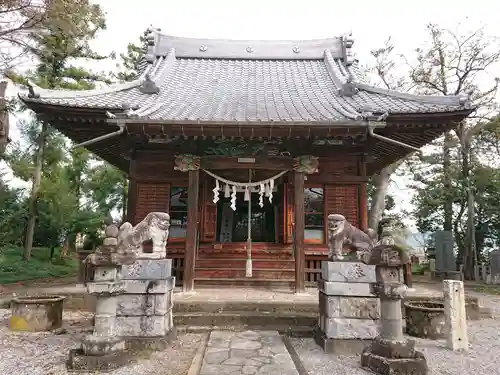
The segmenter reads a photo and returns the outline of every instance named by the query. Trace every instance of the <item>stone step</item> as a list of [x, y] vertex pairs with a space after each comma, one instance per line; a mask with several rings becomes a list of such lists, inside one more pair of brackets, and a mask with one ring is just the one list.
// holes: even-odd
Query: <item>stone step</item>
[[205, 287], [209, 288], [218, 287], [224, 288], [231, 287], [251, 287], [257, 289], [267, 289], [288, 290], [292, 290], [295, 284], [294, 280], [262, 279], [242, 277], [238, 278], [202, 277], [195, 277], [195, 289]]
[[317, 313], [305, 312], [285, 312], [271, 313], [248, 311], [229, 311], [231, 312], [209, 313], [204, 312], [192, 313], [178, 313], [174, 314], [174, 323], [177, 327], [181, 326], [194, 327], [241, 327], [247, 329], [272, 330], [284, 329], [287, 327], [308, 327], [312, 329], [317, 325], [318, 319]]
[[[230, 269], [245, 269], [247, 259], [245, 258], [236, 259], [232, 258], [218, 258], [216, 259], [211, 258], [207, 259], [198, 259], [196, 262], [196, 268], [208, 269], [212, 268], [219, 269], [223, 268]], [[288, 259], [281, 260], [271, 259], [264, 259], [259, 258], [255, 259], [252, 259], [252, 265], [253, 269], [279, 269], [294, 270], [295, 266], [295, 261]]]
[[[248, 327], [243, 325], [236, 325], [214, 326], [197, 326], [181, 325], [176, 327], [176, 333], [202, 333], [214, 331], [240, 332], [248, 329]], [[287, 326], [275, 326], [272, 330], [276, 330], [281, 334], [286, 335], [292, 337], [312, 337], [316, 329], [312, 327], [294, 326], [293, 327]], [[266, 327], [263, 327], [262, 330], [270, 330]]]
[[175, 314], [180, 313], [214, 313], [242, 311], [250, 312], [271, 313], [306, 313], [317, 314], [319, 309], [318, 306], [318, 302], [297, 302], [291, 301], [287, 302], [235, 301], [211, 301], [203, 302], [184, 300], [177, 300], [174, 305], [173, 310]]
[[[226, 268], [195, 268], [195, 278], [210, 278], [235, 279], [246, 278], [246, 271], [245, 266], [241, 268], [228, 269]], [[253, 280], [257, 279], [282, 280], [287, 281], [294, 281], [295, 277], [295, 269], [260, 269], [252, 268], [252, 277], [247, 279]]]

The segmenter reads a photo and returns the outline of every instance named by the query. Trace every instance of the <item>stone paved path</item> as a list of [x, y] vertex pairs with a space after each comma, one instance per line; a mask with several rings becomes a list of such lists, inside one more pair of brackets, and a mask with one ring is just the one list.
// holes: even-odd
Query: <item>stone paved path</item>
[[201, 370], [200, 375], [241, 375], [239, 374], [258, 375], [276, 374], [285, 375], [297, 375], [299, 374], [290, 355], [277, 331], [250, 331], [242, 332], [212, 331], [207, 346]]

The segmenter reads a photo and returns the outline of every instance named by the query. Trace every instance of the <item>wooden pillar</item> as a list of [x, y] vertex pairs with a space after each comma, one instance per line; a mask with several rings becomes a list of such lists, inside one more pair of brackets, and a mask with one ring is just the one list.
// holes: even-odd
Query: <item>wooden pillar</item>
[[189, 170], [188, 197], [188, 215], [187, 230], [185, 244], [184, 273], [183, 282], [183, 291], [187, 292], [194, 290], [195, 262], [197, 241], [198, 219], [198, 206], [199, 184], [199, 170]]
[[304, 191], [304, 173], [295, 171], [293, 172], [294, 188], [294, 219], [295, 223], [294, 228], [295, 250], [295, 293], [305, 292], [305, 265], [304, 242], [305, 218]]
[[[129, 222], [133, 225], [137, 224], [136, 221], [137, 199], [137, 182], [136, 177], [137, 167], [136, 169], [137, 163], [135, 159], [131, 159], [130, 164], [128, 178], [128, 190], [127, 205], [126, 216], [125, 220]], [[168, 213], [169, 207], [165, 208]]]
[[[359, 203], [359, 227], [362, 231], [368, 229], [368, 208], [367, 183], [365, 182], [360, 184], [358, 191], [359, 197], [358, 201]], [[359, 175], [366, 178], [366, 166], [365, 157], [366, 156], [362, 155], [359, 161], [359, 165], [358, 169], [359, 171]], [[376, 230], [378, 228], [372, 228]]]

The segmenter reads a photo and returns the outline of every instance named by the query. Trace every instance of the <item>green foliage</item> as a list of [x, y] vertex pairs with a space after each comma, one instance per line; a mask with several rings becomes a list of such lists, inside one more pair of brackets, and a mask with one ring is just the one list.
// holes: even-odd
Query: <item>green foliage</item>
[[147, 29], [139, 38], [139, 44], [131, 43], [127, 44], [127, 52], [120, 54], [121, 63], [117, 64], [117, 68], [121, 70], [117, 73], [111, 73], [114, 77], [121, 81], [131, 81], [135, 79], [138, 75], [142, 66], [143, 66], [147, 49], [147, 45], [146, 36], [148, 32]]
[[[78, 259], [67, 258], [63, 261], [54, 261], [50, 259], [50, 248], [34, 248], [32, 258], [28, 261], [22, 260], [22, 249], [15, 246], [0, 246], [0, 284], [4, 284], [13, 283], [21, 281], [32, 280], [47, 278], [72, 277], [76, 275], [79, 265]], [[60, 249], [55, 249], [54, 255], [54, 259], [58, 258]]]

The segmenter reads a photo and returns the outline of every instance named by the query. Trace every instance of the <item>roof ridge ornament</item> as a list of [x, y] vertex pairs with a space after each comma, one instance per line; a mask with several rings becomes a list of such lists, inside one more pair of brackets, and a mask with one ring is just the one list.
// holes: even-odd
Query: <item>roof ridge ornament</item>
[[467, 109], [471, 109], [472, 107], [472, 100], [471, 98], [474, 91], [473, 87], [468, 89], [458, 95], [458, 101], [460, 105]]
[[338, 90], [339, 94], [342, 96], [351, 97], [358, 93], [359, 89], [354, 85], [352, 75], [349, 74], [346, 78], [346, 80]]
[[158, 94], [160, 90], [159, 88], [151, 78], [149, 74], [146, 74], [143, 82], [139, 87], [139, 91], [144, 94]]
[[158, 35], [160, 34], [161, 30], [160, 28], [156, 28], [151, 25], [150, 25], [146, 31], [145, 36], [147, 48], [146, 51], [146, 60], [150, 63], [154, 62], [156, 55], [155, 51], [157, 39], [158, 39]]

